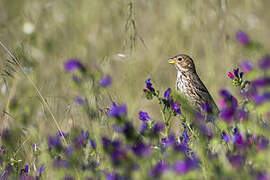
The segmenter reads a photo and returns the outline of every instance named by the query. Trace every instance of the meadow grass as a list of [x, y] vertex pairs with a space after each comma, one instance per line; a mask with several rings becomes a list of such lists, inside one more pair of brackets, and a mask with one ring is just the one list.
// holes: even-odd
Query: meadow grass
[[[165, 1], [157, 0], [130, 0], [79, 0], [75, 1], [61, 0], [56, 1], [40, 0], [0, 0], [0, 40], [2, 45], [0, 53], [0, 68], [1, 72], [0, 87], [1, 131], [0, 146], [5, 147], [5, 153], [0, 154], [0, 176], [5, 174], [9, 165], [13, 168], [11, 178], [19, 178], [22, 170], [28, 164], [30, 171], [28, 177], [38, 177], [42, 179], [62, 179], [66, 176], [72, 176], [76, 179], [83, 179], [89, 176], [95, 179], [105, 179], [108, 172], [116, 172], [123, 175], [126, 169], [114, 166], [102, 144], [101, 136], [109, 137], [113, 140], [125, 137], [116, 132], [112, 126], [116, 123], [121, 126], [123, 122], [107, 116], [112, 101], [127, 105], [128, 114], [124, 121], [131, 122], [139, 133], [140, 128], [139, 111], [148, 112], [151, 119], [161, 123], [164, 119], [160, 111], [165, 105], [156, 101], [146, 99], [142, 90], [145, 86], [146, 79], [151, 78], [154, 88], [160, 91], [160, 98], [168, 87], [174, 89], [176, 69], [167, 63], [167, 59], [179, 53], [188, 54], [194, 59], [198, 73], [217, 103], [220, 98], [220, 89], [228, 89], [241, 105], [246, 101], [240, 96], [240, 87], [233, 87], [226, 73], [240, 66], [243, 60], [250, 60], [256, 67], [261, 58], [269, 52], [270, 44], [267, 38], [270, 34], [269, 29], [270, 25], [268, 8], [270, 4], [267, 0], [262, 1], [242, 0], [235, 2], [224, 0], [218, 1], [210, 0], [206, 1], [176, 0]], [[269, 173], [269, 147], [260, 152], [252, 151], [247, 156], [255, 156], [245, 161], [245, 166], [238, 169], [231, 165], [226, 154], [228, 150], [232, 150], [234, 143], [226, 145], [219, 138], [219, 134], [214, 135], [214, 139], [198, 141], [195, 137], [201, 137], [200, 132], [192, 132], [192, 127], [187, 132], [191, 136], [190, 146], [198, 157], [203, 157], [205, 153], [204, 148], [211, 145], [220, 156], [219, 162], [201, 159], [200, 168], [182, 175], [168, 171], [162, 176], [150, 176], [149, 171], [161, 160], [167, 159], [172, 163], [177, 159], [183, 159], [183, 154], [179, 155], [169, 149], [165, 154], [157, 153], [148, 158], [138, 158], [138, 164], [145, 164], [139, 171], [131, 173], [133, 179], [162, 178], [167, 179], [183, 178], [190, 179], [239, 179], [243, 178], [252, 179], [266, 172]], [[269, 138], [269, 103], [258, 106], [251, 103], [246, 109], [249, 113], [249, 120], [244, 123], [229, 124], [221, 118], [217, 124], [223, 130], [238, 127], [243, 134], [256, 134]], [[60, 163], [61, 168], [54, 164], [58, 157], [65, 158], [64, 151], [81, 134], [81, 130], [89, 131], [90, 137], [97, 141], [97, 150], [92, 150], [89, 143], [83, 142], [83, 146], [69, 161], [69, 168]], [[182, 116], [170, 115], [171, 111], [168, 110], [172, 125], [171, 131], [181, 137], [184, 129], [181, 124], [184, 120]], [[69, 133], [59, 148], [48, 150], [49, 137], [53, 137], [59, 132]], [[67, 72], [64, 65], [69, 59], [78, 59], [86, 70]], [[268, 77], [270, 72], [258, 69], [244, 74], [244, 79], [251, 81], [259, 77]], [[252, 42], [248, 47], [238, 42], [234, 35], [240, 30], [247, 33]], [[113, 82], [106, 88], [99, 86], [100, 79], [109, 74]], [[91, 164], [91, 170], [82, 170], [82, 164]], [[43, 163], [47, 167], [40, 176], [38, 172]], [[78, 97], [83, 98], [85, 104], [75, 103]], [[81, 83], [74, 82], [74, 76], [81, 78]], [[179, 99], [180, 107], [185, 105], [185, 100]], [[153, 143], [155, 147], [159, 145], [158, 140], [154, 138]], [[146, 143], [151, 143], [151, 136], [145, 138]], [[38, 147], [38, 151], [33, 150], [33, 143]], [[123, 143], [132, 144], [129, 139]], [[187, 125], [193, 121], [187, 119]], [[131, 174], [126, 174], [126, 178]]]

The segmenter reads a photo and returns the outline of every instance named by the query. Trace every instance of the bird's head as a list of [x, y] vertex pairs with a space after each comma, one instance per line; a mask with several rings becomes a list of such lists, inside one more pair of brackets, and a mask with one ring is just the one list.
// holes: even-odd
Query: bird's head
[[178, 54], [180, 55], [177, 55], [167, 60], [170, 64], [174, 64], [177, 70], [181, 72], [195, 72], [195, 66], [193, 61], [188, 55], [182, 54]]

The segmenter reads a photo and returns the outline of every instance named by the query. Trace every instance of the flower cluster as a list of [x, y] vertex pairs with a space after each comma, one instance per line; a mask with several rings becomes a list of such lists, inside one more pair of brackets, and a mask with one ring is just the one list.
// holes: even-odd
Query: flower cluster
[[235, 69], [233, 69], [233, 74], [232, 72], [228, 72], [228, 76], [231, 80], [232, 78], [232, 82], [234, 86], [241, 86], [243, 82], [243, 74], [244, 74], [243, 72], [239, 72], [239, 68]]

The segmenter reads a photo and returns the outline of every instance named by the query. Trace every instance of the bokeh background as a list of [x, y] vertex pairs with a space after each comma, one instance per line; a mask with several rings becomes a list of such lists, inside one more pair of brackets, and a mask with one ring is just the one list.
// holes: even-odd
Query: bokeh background
[[[218, 93], [221, 88], [226, 88], [234, 92], [226, 75], [227, 72], [236, 67], [245, 59], [255, 62], [267, 51], [263, 49], [270, 49], [270, 30], [270, 0], [241, 0], [237, 1], [219, 0], [196, 1], [192, 0], [112, 0], [37, 0], [0, 0], [0, 39], [12, 53], [16, 54], [26, 73], [31, 77], [51, 108], [54, 115], [63, 130], [68, 130], [73, 126], [93, 127], [94, 124], [79, 105], [74, 101], [77, 96], [86, 96], [91, 104], [97, 96], [91, 93], [91, 84], [89, 84], [89, 92], [83, 95], [72, 84], [72, 76], [64, 70], [64, 62], [71, 58], [77, 58], [91, 71], [101, 71], [112, 76], [112, 85], [104, 90], [99, 98], [99, 105], [101, 109], [109, 108], [111, 100], [127, 104], [129, 116], [138, 121], [138, 110], [147, 110], [153, 119], [160, 120], [160, 116], [158, 106], [153, 106], [151, 102], [146, 100], [142, 92], [146, 78], [152, 78], [155, 84], [162, 92], [169, 87], [174, 88], [176, 69], [167, 63], [167, 59], [180, 53], [188, 54], [194, 59], [198, 73], [216, 101], [218, 100]], [[2, 73], [0, 81], [0, 99], [1, 118], [0, 122], [2, 127], [16, 127], [26, 135], [15, 140], [22, 144], [29, 137], [38, 141], [57, 129], [33, 87], [22, 73], [12, 71], [8, 62], [10, 58], [5, 50], [0, 49], [0, 69]], [[244, 30], [253, 40], [261, 43], [263, 47], [257, 51], [245, 51], [242, 45], [235, 40], [235, 33], [239, 30]], [[111, 133], [105, 125], [100, 131]], [[19, 152], [25, 155], [28, 151], [26, 147]], [[6, 71], [10, 72], [7, 76]]]

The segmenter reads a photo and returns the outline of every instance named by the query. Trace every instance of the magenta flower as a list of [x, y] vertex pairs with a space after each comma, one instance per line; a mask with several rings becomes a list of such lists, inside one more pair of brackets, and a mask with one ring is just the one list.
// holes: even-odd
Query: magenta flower
[[67, 72], [70, 72], [77, 69], [82, 71], [86, 70], [85, 69], [82, 63], [77, 59], [71, 59], [67, 60], [64, 64], [64, 66]]
[[242, 45], [246, 46], [250, 44], [250, 40], [248, 35], [244, 32], [242, 31], [238, 31], [236, 34], [236, 40], [242, 44]]
[[229, 72], [227, 73], [229, 74], [227, 74], [230, 79], [234, 79], [234, 77], [233, 73]]
[[110, 76], [108, 75], [105, 76], [100, 80], [99, 84], [103, 87], [107, 87], [111, 84], [112, 80]]

